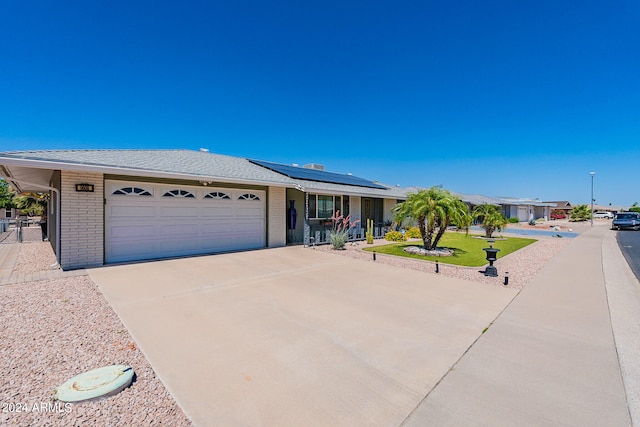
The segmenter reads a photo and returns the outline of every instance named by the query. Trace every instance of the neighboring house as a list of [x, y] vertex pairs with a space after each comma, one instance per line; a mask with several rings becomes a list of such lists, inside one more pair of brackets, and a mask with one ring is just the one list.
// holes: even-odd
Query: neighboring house
[[503, 213], [506, 218], [517, 218], [521, 221], [528, 221], [540, 219], [550, 220], [550, 211], [555, 207], [555, 203], [549, 202], [543, 202], [538, 199], [517, 198], [507, 197], [497, 197], [500, 203], [503, 207]]
[[[50, 205], [48, 210], [49, 238], [62, 269], [71, 269], [131, 261], [243, 250], [325, 241], [332, 214], [337, 210], [359, 221], [355, 237], [362, 237], [367, 218], [374, 220], [377, 235], [381, 236], [383, 223], [391, 219], [393, 206], [405, 197], [405, 190], [345, 174], [326, 172], [316, 164], [306, 168], [190, 150], [53, 150], [0, 153], [0, 175], [19, 191], [50, 192]], [[292, 205], [298, 213], [294, 226], [288, 218]]]
[[604, 205], [600, 205], [594, 204], [593, 208], [594, 212], [610, 212], [614, 214], [618, 212], [622, 212], [627, 210], [629, 209], [622, 206]]
[[15, 220], [18, 209], [14, 208], [0, 208], [0, 220], [7, 219], [11, 220]]
[[570, 217], [570, 214], [573, 209], [573, 207], [569, 201], [544, 201], [543, 203], [550, 204], [554, 204], [554, 206], [550, 208], [552, 213], [554, 210], [558, 211], [562, 211], [564, 215], [566, 218]]

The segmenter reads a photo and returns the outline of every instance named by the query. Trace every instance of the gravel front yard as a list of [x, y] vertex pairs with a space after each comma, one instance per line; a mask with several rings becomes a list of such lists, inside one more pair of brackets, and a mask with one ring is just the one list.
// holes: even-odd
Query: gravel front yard
[[[46, 426], [189, 426], [191, 423], [161, 382], [117, 316], [88, 276], [68, 278], [0, 286], [0, 323], [4, 329], [0, 347], [0, 425]], [[66, 406], [61, 402], [50, 402], [54, 388], [79, 373], [111, 364], [129, 364], [135, 369], [136, 379], [132, 386], [114, 396], [100, 400]], [[24, 271], [49, 268], [55, 261], [49, 242], [22, 243], [15, 268]]]

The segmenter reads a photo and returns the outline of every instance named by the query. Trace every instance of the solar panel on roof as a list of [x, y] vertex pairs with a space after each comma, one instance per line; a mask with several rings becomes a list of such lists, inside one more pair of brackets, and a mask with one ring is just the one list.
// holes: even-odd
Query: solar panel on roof
[[294, 179], [299, 179], [322, 182], [347, 185], [381, 189], [387, 189], [386, 187], [368, 180], [350, 175], [335, 173], [280, 164], [263, 161], [248, 159], [250, 162]]

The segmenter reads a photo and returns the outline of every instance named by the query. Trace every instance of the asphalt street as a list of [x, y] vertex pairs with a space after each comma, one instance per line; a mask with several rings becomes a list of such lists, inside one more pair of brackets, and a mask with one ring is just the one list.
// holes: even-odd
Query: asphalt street
[[617, 241], [620, 248], [629, 265], [637, 278], [640, 280], [640, 232], [632, 230], [621, 230], [617, 232]]

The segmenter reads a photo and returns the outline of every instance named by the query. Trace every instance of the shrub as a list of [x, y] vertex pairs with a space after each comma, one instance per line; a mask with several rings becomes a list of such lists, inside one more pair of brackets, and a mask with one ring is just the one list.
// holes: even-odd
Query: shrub
[[328, 236], [329, 237], [329, 241], [332, 245], [333, 249], [339, 250], [343, 249], [348, 239], [349, 232], [359, 221], [350, 222], [350, 215], [344, 216], [340, 215], [340, 211], [336, 211], [331, 217], [333, 226]]
[[519, 218], [515, 217], [510, 217], [512, 218], [508, 218], [508, 222], [513, 224], [520, 223]]
[[571, 212], [570, 217], [570, 222], [584, 221], [588, 221], [591, 217], [591, 209], [585, 204], [575, 206]]
[[405, 235], [406, 238], [420, 238], [422, 237], [420, 231], [418, 227], [411, 227], [406, 230]]
[[401, 232], [397, 231], [390, 231], [385, 234], [385, 239], [389, 241], [392, 241], [397, 242], [406, 240], [406, 238]]
[[344, 249], [346, 243], [348, 238], [348, 233], [344, 231], [333, 231], [333, 230], [329, 232], [328, 238], [329, 236], [329, 241], [334, 249], [339, 250]]

